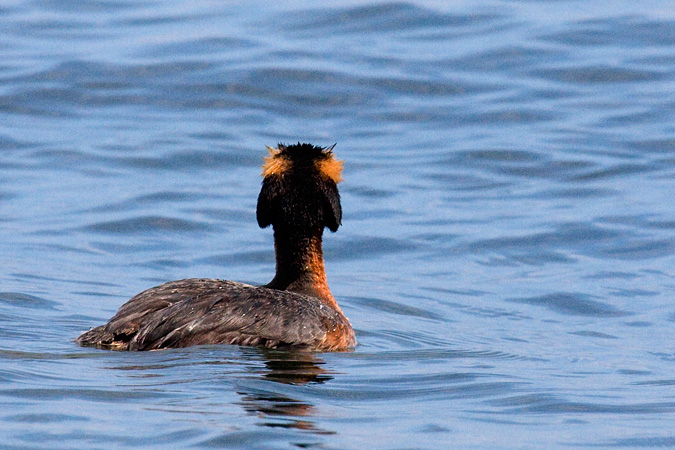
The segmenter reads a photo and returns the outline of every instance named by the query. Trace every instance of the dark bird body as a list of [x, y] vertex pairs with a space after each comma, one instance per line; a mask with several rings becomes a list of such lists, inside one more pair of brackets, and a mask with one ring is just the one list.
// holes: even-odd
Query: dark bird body
[[230, 344], [260, 346], [270, 348], [290, 347], [327, 351], [341, 351], [356, 345], [355, 333], [331, 293], [326, 281], [322, 250], [322, 236], [324, 226], [335, 232], [341, 223], [341, 207], [337, 186], [343, 164], [333, 158], [332, 150], [301, 144], [286, 147], [280, 144], [278, 149], [271, 149], [263, 169], [263, 184], [258, 200], [257, 217], [260, 227], [273, 226], [276, 256], [276, 275], [270, 283], [261, 287], [231, 281], [211, 279], [190, 279], [168, 282], [140, 293], [123, 305], [107, 324], [89, 330], [76, 339], [79, 344], [117, 350], [149, 350], [209, 344]]

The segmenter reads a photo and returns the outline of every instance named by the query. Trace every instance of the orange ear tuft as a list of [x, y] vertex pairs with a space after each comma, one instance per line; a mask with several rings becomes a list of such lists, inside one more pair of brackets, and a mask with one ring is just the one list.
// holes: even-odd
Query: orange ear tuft
[[317, 169], [321, 175], [322, 175], [333, 180], [336, 184], [343, 181], [342, 174], [344, 161], [338, 160], [329, 152], [327, 159], [322, 159], [317, 161]]
[[280, 156], [281, 150], [269, 147], [266, 147], [270, 156], [264, 157], [264, 163], [262, 167], [262, 176], [265, 177], [272, 175], [280, 175], [288, 170], [290, 167], [291, 162], [286, 158]]

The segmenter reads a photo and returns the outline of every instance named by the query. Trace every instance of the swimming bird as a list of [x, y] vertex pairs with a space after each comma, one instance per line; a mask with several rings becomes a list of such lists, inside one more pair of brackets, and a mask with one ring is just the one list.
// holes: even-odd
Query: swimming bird
[[322, 248], [322, 238], [324, 227], [335, 233], [341, 224], [342, 212], [338, 184], [342, 179], [343, 162], [336, 159], [331, 148], [298, 143], [293, 145], [278, 144], [277, 148], [268, 148], [269, 155], [264, 159], [262, 188], [258, 197], [256, 216], [260, 228], [273, 226], [277, 273], [269, 284], [258, 286], [218, 279], [186, 279], [168, 282], [141, 292], [122, 305], [108, 323], [89, 330], [74, 340], [81, 345], [116, 350], [138, 351], [212, 344], [229, 344], [281, 348], [298, 348], [316, 351], [342, 351], [357, 345], [354, 332], [327, 285]]

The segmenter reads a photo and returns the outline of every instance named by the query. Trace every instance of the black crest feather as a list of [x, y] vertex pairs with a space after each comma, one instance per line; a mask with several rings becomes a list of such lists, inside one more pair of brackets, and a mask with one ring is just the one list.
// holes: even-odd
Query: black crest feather
[[299, 142], [296, 144], [287, 146], [279, 142], [277, 149], [269, 149], [271, 155], [264, 160], [262, 188], [258, 198], [257, 211], [257, 219], [260, 227], [274, 226], [290, 230], [295, 227], [310, 228], [321, 228], [326, 227], [336, 232], [341, 223], [342, 213], [337, 182], [341, 180], [342, 162], [335, 159], [332, 152], [334, 145], [330, 147], [321, 147]]

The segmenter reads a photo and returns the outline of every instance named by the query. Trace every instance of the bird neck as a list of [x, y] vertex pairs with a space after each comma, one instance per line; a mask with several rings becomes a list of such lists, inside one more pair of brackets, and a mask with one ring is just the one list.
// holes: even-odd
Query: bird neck
[[276, 261], [276, 273], [274, 279], [265, 287], [294, 292], [315, 297], [328, 306], [341, 311], [328, 286], [325, 271], [322, 248], [322, 229], [308, 233], [293, 233], [279, 232], [276, 228], [274, 234]]

